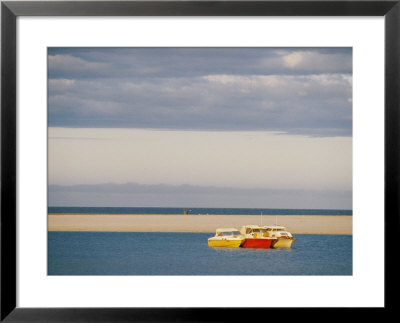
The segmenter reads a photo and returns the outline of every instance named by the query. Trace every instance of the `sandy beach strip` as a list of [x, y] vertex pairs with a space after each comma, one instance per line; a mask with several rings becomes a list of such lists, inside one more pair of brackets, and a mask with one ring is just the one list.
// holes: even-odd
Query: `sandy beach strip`
[[[239, 229], [245, 225], [254, 224], [261, 225], [261, 217], [258, 215], [184, 215], [178, 214], [174, 215], [144, 214], [48, 214], [48, 231], [91, 231], [114, 232], [201, 232], [214, 233], [217, 228], [229, 228], [231, 227]], [[286, 227], [291, 232], [295, 234], [339, 234], [352, 235], [352, 216], [284, 215], [263, 215], [262, 220], [262, 224], [264, 225], [277, 223]]]

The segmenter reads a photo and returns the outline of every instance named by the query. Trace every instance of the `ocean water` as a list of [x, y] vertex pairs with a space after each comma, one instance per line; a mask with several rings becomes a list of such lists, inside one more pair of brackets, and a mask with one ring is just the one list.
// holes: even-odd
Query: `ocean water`
[[191, 214], [218, 214], [247, 215], [260, 215], [261, 213], [264, 215], [352, 215], [352, 210], [319, 209], [284, 209], [262, 208], [206, 208], [162, 207], [48, 207], [48, 213], [82, 213], [115, 214], [183, 214], [183, 210], [189, 210]]
[[352, 275], [352, 235], [294, 235], [297, 239], [291, 249], [249, 249], [239, 248], [235, 249], [215, 248], [208, 247], [207, 240], [213, 234], [203, 233], [98, 232], [48, 232], [48, 275], [210, 275]]

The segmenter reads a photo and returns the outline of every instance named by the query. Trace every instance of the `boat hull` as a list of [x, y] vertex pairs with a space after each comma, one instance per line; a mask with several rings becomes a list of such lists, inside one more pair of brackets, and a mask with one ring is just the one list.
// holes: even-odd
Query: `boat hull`
[[226, 239], [228, 240], [208, 240], [208, 246], [211, 247], [230, 248], [239, 248], [243, 242], [243, 240], [230, 240]]
[[291, 248], [292, 245], [296, 239], [294, 238], [277, 238], [272, 244], [272, 248]]
[[253, 238], [246, 238], [242, 246], [244, 248], [261, 248], [266, 249], [270, 248], [274, 239]]

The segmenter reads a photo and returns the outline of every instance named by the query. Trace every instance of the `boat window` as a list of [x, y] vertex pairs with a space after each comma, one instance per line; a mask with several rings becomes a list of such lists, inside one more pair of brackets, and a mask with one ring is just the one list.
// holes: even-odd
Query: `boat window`
[[240, 235], [240, 232], [238, 231], [234, 231], [230, 232], [225, 232], [221, 233], [225, 236], [238, 235]]
[[253, 229], [253, 232], [256, 233], [264, 233], [267, 231], [264, 229]]

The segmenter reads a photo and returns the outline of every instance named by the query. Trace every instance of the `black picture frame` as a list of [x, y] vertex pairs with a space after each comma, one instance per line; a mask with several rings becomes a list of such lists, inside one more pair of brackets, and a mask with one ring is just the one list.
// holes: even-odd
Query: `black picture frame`
[[[237, 321], [255, 316], [261, 319], [269, 311], [280, 310], [292, 319], [294, 310], [298, 311], [305, 310], [300, 308], [211, 308], [22, 308], [17, 307], [16, 216], [17, 167], [16, 144], [17, 135], [16, 122], [16, 46], [17, 40], [16, 19], [20, 16], [382, 16], [385, 20], [385, 190], [385, 237], [383, 241], [375, 237], [371, 243], [385, 243], [385, 308], [375, 308], [381, 320], [382, 311], [396, 310], [396, 298], [395, 291], [399, 281], [398, 274], [392, 274], [391, 258], [398, 255], [394, 238], [399, 236], [399, 184], [400, 176], [399, 169], [400, 155], [399, 151], [400, 67], [400, 1], [318, 1], [86, 1], [2, 1], [1, 6], [1, 295], [1, 322], [170, 322]], [[335, 318], [337, 309], [325, 308], [330, 318]], [[302, 295], [291, 295], [296, 298]]]

